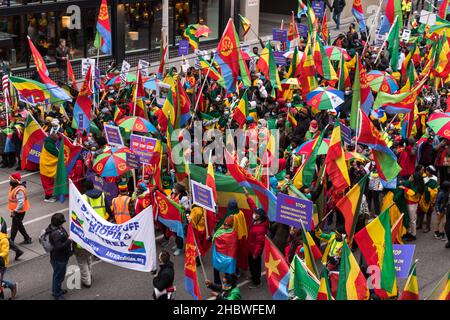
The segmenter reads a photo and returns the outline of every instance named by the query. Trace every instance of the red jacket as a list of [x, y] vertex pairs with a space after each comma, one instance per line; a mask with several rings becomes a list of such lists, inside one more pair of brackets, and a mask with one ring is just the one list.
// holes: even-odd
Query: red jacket
[[249, 229], [248, 237], [247, 242], [247, 246], [249, 255], [256, 256], [261, 256], [264, 248], [265, 239], [266, 233], [267, 235], [269, 224], [267, 220], [262, 223], [252, 223]]
[[399, 176], [405, 177], [409, 177], [410, 176], [414, 173], [417, 157], [417, 153], [413, 155], [412, 152], [412, 146], [407, 146], [401, 153], [399, 156], [398, 163], [401, 167], [402, 169], [399, 174]]

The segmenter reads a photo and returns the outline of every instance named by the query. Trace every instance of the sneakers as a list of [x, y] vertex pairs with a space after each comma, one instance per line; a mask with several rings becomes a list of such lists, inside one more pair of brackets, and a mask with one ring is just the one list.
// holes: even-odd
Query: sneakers
[[251, 289], [255, 289], [260, 287], [261, 286], [261, 282], [260, 284], [253, 284], [253, 283], [249, 285], [248, 288]]
[[413, 234], [408, 233], [406, 234], [402, 237], [403, 240], [407, 242], [414, 241], [416, 240], [416, 236], [411, 235]]
[[22, 242], [19, 244], [25, 245], [32, 244], [32, 240], [33, 239], [30, 238], [26, 239]]
[[181, 250], [180, 249], [176, 249], [173, 254], [175, 256], [179, 256], [181, 254]]
[[441, 233], [437, 231], [435, 231], [434, 234], [435, 239], [440, 240], [441, 240], [442, 236], [441, 238]]
[[54, 197], [52, 196], [50, 197], [45, 197], [44, 202], [50, 203], [54, 203], [58, 200]]

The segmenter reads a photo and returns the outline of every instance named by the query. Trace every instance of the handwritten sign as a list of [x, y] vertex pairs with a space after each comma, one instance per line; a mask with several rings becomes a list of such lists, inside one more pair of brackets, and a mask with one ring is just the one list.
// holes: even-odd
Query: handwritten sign
[[415, 245], [411, 244], [406, 245], [393, 245], [394, 263], [396, 271], [396, 277], [402, 279], [407, 278], [412, 262], [414, 254], [415, 249]]
[[196, 181], [192, 180], [191, 181], [191, 187], [193, 199], [193, 204], [197, 205], [210, 211], [215, 212], [215, 204], [213, 196], [213, 192], [211, 188]]
[[277, 205], [275, 221], [281, 223], [297, 228], [301, 228], [301, 220], [307, 230], [311, 230], [311, 225], [313, 210], [313, 204], [311, 201], [302, 199], [279, 193], [277, 197]]
[[151, 164], [151, 158], [152, 158], [157, 141], [157, 139], [153, 138], [147, 137], [131, 134], [130, 137], [130, 149], [133, 153], [139, 157], [140, 163]]
[[115, 126], [107, 125], [105, 123], [104, 128], [105, 132], [107, 141], [109, 145], [116, 146], [124, 146], [123, 140], [120, 131], [119, 127]]

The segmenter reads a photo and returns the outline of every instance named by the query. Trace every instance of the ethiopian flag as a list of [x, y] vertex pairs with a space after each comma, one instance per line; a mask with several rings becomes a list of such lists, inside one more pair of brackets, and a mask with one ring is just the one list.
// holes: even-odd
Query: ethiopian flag
[[450, 271], [449, 269], [444, 276], [426, 300], [450, 300]]
[[366, 280], [359, 266], [346, 241], [344, 241], [343, 244], [340, 265], [339, 277], [338, 284], [338, 288], [336, 300], [368, 300], [369, 296], [369, 291]]
[[194, 50], [197, 50], [199, 46], [199, 37], [198, 37], [195, 35], [197, 31], [197, 25], [188, 25], [185, 30], [183, 35], [187, 40], [191, 46]]
[[65, 163], [64, 144], [63, 138], [62, 140], [61, 138], [56, 169], [55, 184], [54, 182], [53, 196], [57, 198], [62, 204], [65, 199], [65, 195], [69, 195], [68, 179], [66, 167]]
[[22, 158], [21, 166], [21, 170], [25, 169], [27, 161], [27, 157], [33, 147], [36, 143], [45, 139], [47, 135], [30, 113], [28, 113], [24, 131], [21, 152], [21, 160]]
[[403, 292], [399, 300], [419, 300], [419, 290], [417, 277], [416, 272], [416, 267], [417, 261], [412, 264]]
[[271, 45], [269, 40], [262, 52], [257, 64], [257, 68], [266, 76], [267, 80], [269, 80], [271, 84], [274, 89], [281, 89], [281, 85], [280, 80]]
[[236, 108], [234, 109], [233, 118], [239, 125], [240, 127], [244, 126], [245, 123], [248, 115], [248, 103], [247, 90], [243, 95]]
[[375, 292], [380, 298], [385, 299], [389, 297], [397, 296], [397, 288], [395, 270], [392, 241], [391, 229], [389, 211], [386, 210], [355, 235], [355, 239], [368, 265], [378, 266], [381, 272], [380, 288], [375, 288]]
[[222, 76], [218, 70], [211, 64], [206, 61], [202, 56], [198, 56], [202, 73], [204, 76], [208, 76], [209, 77], [213, 80], [220, 86], [225, 89], [226, 87], [225, 82]]
[[368, 175], [366, 175], [356, 184], [351, 188], [349, 192], [336, 203], [336, 208], [341, 212], [345, 219], [345, 230], [348, 236], [351, 238], [354, 232], [356, 225], [358, 219], [357, 218], [360, 212], [361, 198], [364, 193], [365, 187], [368, 179]]
[[323, 267], [321, 273], [320, 283], [319, 290], [317, 296], [317, 300], [333, 300], [330, 284], [328, 273], [328, 269], [325, 267]]
[[350, 180], [347, 166], [344, 153], [341, 142], [341, 132], [339, 119], [336, 119], [335, 125], [332, 134], [330, 143], [326, 157], [325, 164], [326, 162], [326, 171], [336, 191], [342, 191], [350, 186]]
[[302, 222], [301, 221], [302, 233], [303, 247], [304, 251], [305, 263], [307, 265], [308, 269], [314, 273], [316, 277], [319, 276], [318, 270], [316, 265], [315, 260], [323, 258], [322, 257], [322, 255], [319, 249], [314, 241], [308, 231], [306, 231], [304, 226]]

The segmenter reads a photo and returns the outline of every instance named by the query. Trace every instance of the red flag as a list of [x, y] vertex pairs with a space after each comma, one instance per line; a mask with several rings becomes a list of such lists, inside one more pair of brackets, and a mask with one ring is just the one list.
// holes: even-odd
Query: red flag
[[73, 82], [72, 83], [73, 88], [78, 91], [76, 80], [72, 67], [69, 57], [67, 60], [67, 70], [69, 81]]
[[196, 262], [196, 258], [198, 254], [193, 227], [189, 224], [186, 238], [185, 255], [185, 263], [184, 267], [185, 275], [185, 288], [188, 293], [192, 296], [194, 300], [201, 300], [201, 294], [198, 282], [197, 273]]
[[440, 6], [439, 7], [438, 11], [438, 15], [440, 18], [445, 20], [448, 12], [448, 4], [449, 0], [443, 0]]

